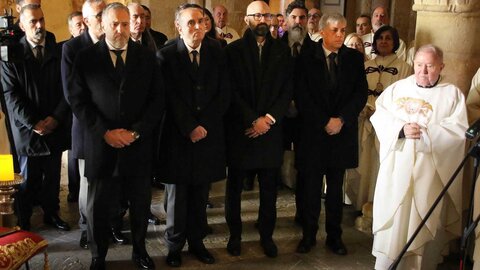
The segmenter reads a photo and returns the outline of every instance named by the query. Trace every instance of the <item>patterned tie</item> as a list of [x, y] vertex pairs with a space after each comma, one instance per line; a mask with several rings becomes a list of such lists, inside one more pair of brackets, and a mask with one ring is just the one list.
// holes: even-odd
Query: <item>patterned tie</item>
[[115, 67], [115, 69], [116, 73], [120, 76], [122, 76], [125, 68], [125, 64], [123, 59], [121, 55], [122, 54], [124, 50], [112, 50], [116, 56]]
[[38, 45], [34, 48], [36, 52], [36, 56], [35, 57], [39, 63], [42, 63], [43, 61], [43, 51], [42, 53], [43, 46], [39, 45]]
[[329, 61], [329, 73], [331, 82], [333, 87], [336, 88], [337, 84], [337, 66], [335, 60], [337, 56], [337, 54], [332, 52], [328, 55]]
[[193, 57], [192, 61], [192, 65], [195, 72], [198, 71], [199, 67], [197, 56], [198, 55], [198, 51], [194, 50], [191, 52]]

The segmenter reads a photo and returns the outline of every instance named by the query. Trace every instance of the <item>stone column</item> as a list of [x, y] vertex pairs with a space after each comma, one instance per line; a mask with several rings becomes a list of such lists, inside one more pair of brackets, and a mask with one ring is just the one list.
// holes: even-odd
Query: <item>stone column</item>
[[480, 1], [464, 1], [448, 0], [440, 2], [436, 0], [415, 0], [413, 10], [417, 12], [417, 19], [415, 36], [416, 40], [415, 44], [417, 48], [422, 45], [430, 43], [437, 45], [444, 51], [444, 61], [446, 65], [443, 74], [445, 80], [456, 85], [467, 95], [472, 77], [480, 65], [480, 27]]

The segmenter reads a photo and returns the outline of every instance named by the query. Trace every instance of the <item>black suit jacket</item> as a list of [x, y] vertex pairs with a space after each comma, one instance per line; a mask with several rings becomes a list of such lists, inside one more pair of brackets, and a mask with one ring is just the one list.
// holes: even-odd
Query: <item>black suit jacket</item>
[[153, 38], [158, 49], [162, 48], [165, 44], [168, 39], [166, 35], [158, 31], [154, 30], [150, 28], [149, 30], [148, 30], [151, 35]]
[[[363, 57], [358, 51], [342, 46], [338, 53], [337, 60], [338, 71], [337, 79], [338, 89], [332, 90], [330, 86], [326, 57], [321, 42], [318, 42], [312, 56], [305, 58], [307, 59], [302, 78], [297, 89], [297, 105], [301, 122], [300, 137], [296, 165], [301, 170], [316, 170], [328, 167], [341, 168], [352, 168], [358, 166], [358, 115], [366, 103], [368, 87], [364, 70], [364, 62]], [[344, 124], [339, 134], [335, 135], [328, 135], [324, 129], [331, 117], [340, 117], [344, 118]]]
[[[23, 49], [23, 61], [11, 63], [2, 62], [1, 80], [9, 114], [18, 155], [40, 156], [62, 151], [69, 147], [69, 120], [70, 110], [63, 96], [60, 72], [60, 57], [57, 45], [53, 39], [47, 36], [45, 43], [43, 64], [38, 63], [25, 37], [21, 38], [19, 43]], [[53, 133], [45, 136], [40, 136], [33, 131], [34, 124], [50, 115], [60, 123]]]
[[[289, 47], [281, 41], [273, 39], [269, 34], [262, 50], [262, 65], [259, 65], [258, 47], [252, 31], [247, 30], [242, 38], [229, 44], [226, 48], [227, 58], [232, 88], [232, 105], [226, 117], [227, 145], [227, 158], [228, 166], [241, 169], [266, 168], [275, 168], [281, 165], [283, 158], [282, 135], [282, 119], [287, 111], [288, 105], [291, 100], [293, 88], [292, 75], [293, 65], [291, 59]], [[252, 121], [268, 113], [275, 118], [276, 122], [267, 133], [254, 139], [249, 138], [244, 135], [246, 129], [252, 126]]]
[[[63, 43], [62, 49], [61, 70], [63, 89], [65, 97], [68, 103], [68, 95], [69, 91], [68, 86], [68, 80], [70, 80], [74, 61], [76, 56], [79, 51], [83, 49], [93, 45], [93, 41], [88, 33], [88, 31], [84, 31], [81, 35], [75, 38], [69, 40]], [[80, 159], [84, 159], [85, 155], [84, 152], [84, 132], [85, 128], [81, 126], [77, 118], [73, 115], [72, 120], [71, 138], [72, 137], [71, 147], [74, 157]]]
[[[162, 77], [153, 53], [147, 49], [129, 40], [125, 66], [125, 73], [120, 81], [115, 71], [108, 47], [104, 39], [95, 44], [79, 52], [75, 61], [71, 79], [68, 86], [69, 90], [68, 97], [75, 115], [86, 129], [85, 140], [86, 178], [104, 178], [116, 175], [131, 177], [151, 177], [151, 168], [153, 129], [159, 122], [164, 108], [163, 87]], [[136, 131], [140, 134], [140, 138], [129, 146], [119, 149], [113, 148], [106, 143], [103, 137], [106, 131], [119, 128]]]
[[[225, 143], [223, 121], [223, 116], [229, 105], [230, 90], [224, 53], [216, 41], [206, 38], [202, 42], [200, 53], [200, 63], [198, 73], [193, 70], [187, 49], [182, 39], [178, 39], [163, 48], [157, 54], [166, 84], [168, 102], [160, 149], [160, 172], [162, 181], [167, 183], [184, 184], [205, 184], [225, 178]], [[207, 130], [207, 137], [193, 144], [190, 139], [190, 134], [199, 124]]]

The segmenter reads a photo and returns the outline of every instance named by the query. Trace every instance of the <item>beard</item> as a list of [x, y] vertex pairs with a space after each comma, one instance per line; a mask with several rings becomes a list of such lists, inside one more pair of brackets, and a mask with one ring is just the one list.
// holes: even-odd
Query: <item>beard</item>
[[121, 34], [114, 35], [111, 40], [109, 40], [113, 46], [117, 49], [121, 49], [122, 48], [127, 44], [130, 37], [128, 33], [119, 33]]
[[252, 29], [253, 32], [255, 36], [265, 37], [269, 31], [269, 26], [265, 23], [260, 23]]
[[296, 25], [292, 27], [291, 27], [288, 32], [289, 39], [290, 39], [295, 42], [299, 42], [305, 38], [306, 34], [305, 28], [300, 25]]
[[46, 30], [44, 29], [36, 29], [34, 34], [32, 38], [34, 40], [39, 42], [40, 44], [45, 38], [46, 34]]

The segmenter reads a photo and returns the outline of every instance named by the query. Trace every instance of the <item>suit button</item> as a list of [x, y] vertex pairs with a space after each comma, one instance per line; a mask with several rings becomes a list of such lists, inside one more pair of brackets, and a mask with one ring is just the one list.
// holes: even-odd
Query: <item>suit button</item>
[[200, 90], [199, 91], [203, 89], [203, 87], [201, 86], [196, 86], [196, 90]]
[[125, 116], [125, 113], [123, 112], [121, 112], [120, 115], [120, 116], [124, 117], [122, 116]]
[[197, 111], [200, 111], [202, 109], [200, 108], [202, 107], [198, 106], [196, 107]]

